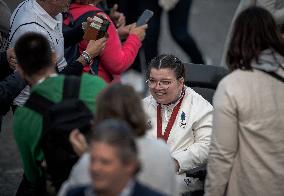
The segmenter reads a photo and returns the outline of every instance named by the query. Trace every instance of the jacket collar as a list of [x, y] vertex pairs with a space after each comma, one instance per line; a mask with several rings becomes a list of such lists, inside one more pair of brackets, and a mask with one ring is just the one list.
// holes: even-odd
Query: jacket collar
[[51, 17], [35, 0], [32, 1], [32, 6], [36, 11], [37, 16], [41, 19], [40, 20], [44, 22], [50, 29], [55, 30], [56, 26], [61, 23], [61, 19], [62, 17], [60, 13], [59, 14], [54, 17], [56, 18]]
[[258, 62], [255, 60], [253, 60], [251, 65], [253, 68], [263, 70], [269, 72], [278, 72], [276, 71], [280, 68], [284, 68], [284, 57], [279, 54], [273, 50], [271, 49], [267, 49], [263, 51], [262, 51], [259, 56]]

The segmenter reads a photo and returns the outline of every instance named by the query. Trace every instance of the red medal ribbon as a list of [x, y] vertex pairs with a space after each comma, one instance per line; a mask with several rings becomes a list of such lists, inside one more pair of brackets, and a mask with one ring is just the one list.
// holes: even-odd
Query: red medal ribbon
[[164, 135], [162, 132], [162, 123], [161, 108], [161, 104], [158, 104], [157, 109], [157, 138], [159, 138], [163, 139], [167, 142], [169, 136], [172, 128], [175, 121], [180, 108], [184, 97], [184, 91], [183, 94], [177, 105], [174, 108], [171, 115], [168, 123], [166, 127]]

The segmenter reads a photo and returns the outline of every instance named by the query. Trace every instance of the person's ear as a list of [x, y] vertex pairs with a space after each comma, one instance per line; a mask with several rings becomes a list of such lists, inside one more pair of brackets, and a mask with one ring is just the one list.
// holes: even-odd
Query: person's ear
[[127, 174], [129, 174], [131, 176], [135, 175], [136, 172], [139, 166], [139, 162], [135, 160], [132, 160], [130, 161], [126, 164], [123, 166], [127, 168], [126, 169]]
[[31, 79], [30, 78], [23, 70], [19, 64], [16, 64], [16, 71], [20, 74], [21, 78], [25, 80], [29, 85], [32, 85]]
[[182, 85], [184, 85], [184, 78], [182, 77], [178, 79], [179, 83]]
[[15, 69], [20, 75], [23, 79], [25, 79], [25, 75], [24, 72], [19, 64], [16, 64], [16, 68]]

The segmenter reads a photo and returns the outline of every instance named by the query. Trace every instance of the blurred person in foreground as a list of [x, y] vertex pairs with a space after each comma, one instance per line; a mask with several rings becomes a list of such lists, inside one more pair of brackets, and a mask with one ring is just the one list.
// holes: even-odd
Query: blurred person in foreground
[[[139, 181], [152, 189], [167, 195], [176, 195], [176, 181], [174, 164], [170, 156], [169, 150], [166, 144], [158, 139], [158, 141], [151, 138], [146, 137], [145, 134], [147, 131], [146, 118], [143, 109], [140, 97], [131, 86], [116, 83], [109, 86], [104, 90], [100, 94], [97, 98], [97, 105], [94, 122], [95, 125], [103, 121], [103, 120], [112, 118], [126, 121], [130, 126], [136, 138], [136, 141], [139, 153], [139, 157], [141, 164], [141, 171], [137, 176]], [[71, 143], [73, 144], [74, 150], [80, 154], [84, 153], [80, 159], [76, 165], [73, 168], [68, 180], [61, 188], [58, 196], [64, 196], [67, 190], [74, 186], [90, 184], [91, 180], [87, 168], [89, 167], [90, 159], [90, 154], [85, 151], [87, 146], [84, 136], [77, 131], [75, 131], [70, 135]]]
[[[64, 82], [66, 76], [56, 74], [56, 59], [55, 55], [52, 51], [48, 41], [44, 35], [37, 33], [27, 33], [18, 39], [15, 46], [15, 51], [18, 63], [17, 65], [17, 69], [21, 75], [31, 86], [31, 92], [39, 94], [52, 102], [57, 103], [63, 99], [64, 91]], [[44, 116], [24, 105], [23, 107], [18, 107], [14, 115], [13, 124], [14, 137], [20, 153], [23, 165], [24, 173], [23, 179], [16, 194], [19, 195], [45, 195], [45, 170], [42, 166], [45, 159], [43, 151], [43, 139], [46, 133], [43, 133], [44, 125]], [[86, 74], [82, 74], [80, 81], [80, 86], [79, 97], [90, 110], [93, 111], [95, 106], [95, 98], [99, 91], [103, 89], [105, 84], [100, 78]], [[101, 48], [97, 47], [94, 53], [99, 53]], [[99, 42], [91, 41], [90, 44], [94, 44]], [[83, 59], [79, 57], [80, 61]]]
[[101, 122], [94, 128], [90, 148], [90, 164], [89, 169], [91, 177], [91, 185], [80, 187], [73, 189], [68, 192], [67, 196], [96, 196], [94, 195], [103, 196], [117, 196], [121, 195], [130, 196], [162, 196], [162, 194], [152, 190], [136, 181], [136, 176], [140, 169], [138, 155], [138, 150], [135, 143], [135, 138], [132, 131], [126, 123], [109, 119]]
[[214, 98], [214, 115], [212, 141], [208, 161], [207, 175], [205, 191], [207, 196], [231, 195], [229, 196], [246, 195], [254, 196], [265, 195], [282, 196], [284, 192], [284, 188], [282, 184], [284, 177], [284, 101], [284, 41], [277, 27], [272, 15], [264, 9], [259, 7], [250, 7], [242, 12], [237, 18], [234, 25], [233, 33], [227, 56], [227, 61], [231, 73], [220, 82]]

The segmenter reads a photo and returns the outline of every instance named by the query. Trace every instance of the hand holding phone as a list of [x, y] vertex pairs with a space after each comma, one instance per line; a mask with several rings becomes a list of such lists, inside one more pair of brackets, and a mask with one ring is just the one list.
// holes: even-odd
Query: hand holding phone
[[130, 29], [130, 30], [129, 34], [133, 34], [137, 36], [141, 42], [142, 41], [143, 41], [145, 37], [146, 33], [146, 30], [148, 26], [149, 25], [145, 24], [141, 26], [137, 27], [135, 23], [134, 23]]
[[154, 14], [153, 11], [146, 9], [138, 19], [136, 23], [137, 28], [138, 27], [148, 23], [148, 22], [153, 15]]

